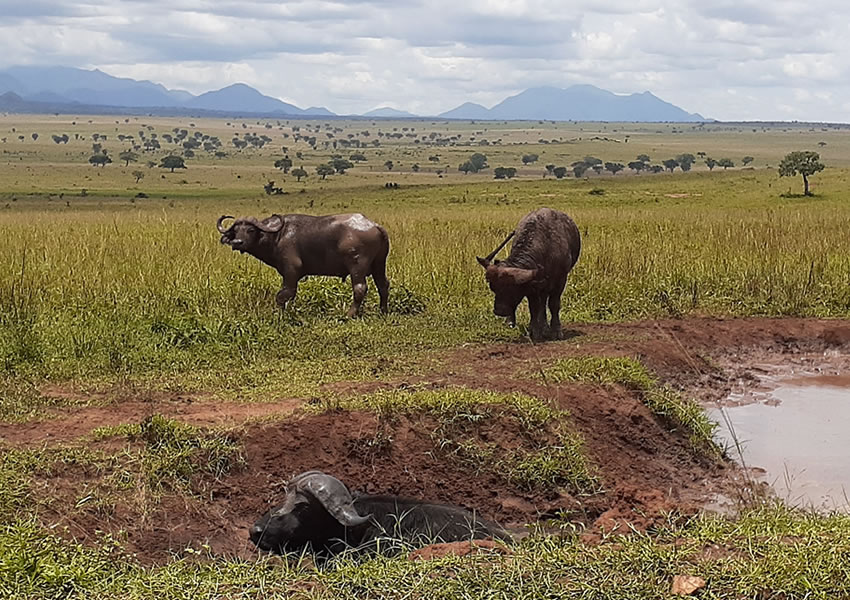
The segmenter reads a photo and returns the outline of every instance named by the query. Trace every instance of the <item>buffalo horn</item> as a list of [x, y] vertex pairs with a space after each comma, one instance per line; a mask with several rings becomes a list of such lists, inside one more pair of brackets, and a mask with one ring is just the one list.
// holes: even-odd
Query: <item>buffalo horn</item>
[[278, 215], [274, 215], [270, 218], [272, 225], [267, 224], [262, 222], [255, 219], [251, 219], [251, 223], [261, 230], [268, 233], [275, 233], [280, 231], [283, 226], [283, 218]]
[[358, 514], [353, 504], [353, 500], [350, 493], [344, 484], [336, 478], [318, 471], [308, 471], [294, 478], [289, 484], [295, 486], [296, 491], [309, 494], [319, 501], [328, 512], [332, 516], [341, 524], [348, 527], [361, 525], [369, 521], [369, 516], [362, 516]]
[[502, 250], [515, 234], [515, 231], [512, 231], [499, 246], [484, 259], [479, 259], [479, 262], [482, 262], [482, 264], [489, 264], [498, 253]]
[[223, 234], [224, 232], [225, 234], [228, 229], [224, 228], [222, 224], [224, 220], [228, 219], [232, 219], [235, 217], [222, 215], [222, 216], [218, 218], [216, 225], [219, 232]]

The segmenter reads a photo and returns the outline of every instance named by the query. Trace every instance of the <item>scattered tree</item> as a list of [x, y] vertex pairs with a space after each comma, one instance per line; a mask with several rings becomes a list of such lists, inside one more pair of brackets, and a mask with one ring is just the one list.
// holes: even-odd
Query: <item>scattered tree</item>
[[624, 169], [624, 165], [620, 163], [610, 162], [605, 162], [604, 168], [612, 173], [612, 175], [616, 175], [616, 173]]
[[344, 174], [346, 170], [354, 167], [353, 163], [345, 159], [339, 158], [334, 158], [330, 163], [336, 172], [340, 174]]
[[32, 139], [34, 142], [38, 140], [39, 134], [37, 133], [32, 133], [31, 135]]
[[301, 178], [306, 177], [308, 174], [306, 170], [301, 167], [299, 167], [292, 170], [292, 175], [295, 176], [297, 181], [300, 182]]
[[741, 161], [743, 166], [747, 166], [748, 165], [754, 161], [754, 157], [750, 156], [744, 156]]
[[320, 175], [323, 181], [327, 175], [331, 175], [335, 173], [334, 167], [329, 164], [323, 164], [316, 167], [316, 171], [318, 175]]
[[675, 168], [680, 166], [677, 160], [673, 159], [667, 159], [662, 162], [663, 166], [672, 173], [675, 169]]
[[825, 168], [824, 164], [820, 162], [820, 158], [818, 153], [811, 151], [795, 151], [786, 155], [779, 164], [779, 173], [780, 177], [787, 176], [801, 175], [804, 182], [804, 195], [810, 196], [808, 177], [813, 175]]
[[111, 158], [104, 153], [95, 154], [88, 159], [88, 162], [95, 166], [99, 166], [103, 167], [105, 164], [112, 163]]
[[487, 157], [483, 154], [479, 153], [475, 153], [469, 158], [469, 162], [474, 166], [474, 172], [478, 172], [487, 168], [488, 168]]
[[173, 173], [175, 169], [180, 168], [184, 169], [187, 168], [183, 157], [174, 155], [169, 155], [162, 158], [159, 166], [162, 168], [168, 168]]
[[559, 167], [554, 167], [552, 171], [553, 175], [558, 179], [561, 179], [565, 177], [567, 173], [567, 168], [563, 166], [557, 166]]
[[718, 163], [718, 161], [710, 157], [707, 157], [704, 162], [711, 172], [713, 169]]
[[135, 183], [137, 184], [144, 178], [145, 174], [143, 171], [139, 170], [135, 170], [131, 173], [135, 179]]
[[138, 153], [128, 150], [124, 150], [119, 155], [119, 159], [125, 162], [125, 167], [129, 167], [129, 162], [137, 162], [139, 157]]
[[646, 168], [647, 168], [647, 164], [642, 161], [636, 160], [628, 163], [627, 167], [638, 173]]
[[524, 165], [527, 165], [533, 163], [537, 161], [539, 157], [537, 154], [527, 154], [522, 156], [522, 161]]
[[645, 154], [641, 154], [636, 157], [636, 160], [645, 163], [650, 163], [650, 157]]
[[573, 171], [574, 177], [579, 178], [583, 176], [589, 167], [587, 163], [583, 161], [578, 161], [571, 164]]
[[543, 177], [547, 174], [551, 175], [554, 174], [554, 169], [557, 167], [553, 164], [548, 164], [544, 166], [546, 170]]
[[393, 169], [394, 165], [393, 161], [391, 160], [387, 160], [384, 164], [385, 167], [390, 171]]
[[516, 174], [516, 168], [512, 167], [498, 167], [494, 169], [494, 177], [497, 179], [508, 179], [513, 178]]
[[735, 164], [731, 159], [727, 158], [722, 158], [717, 161], [717, 166], [721, 166], [725, 170], [730, 167], [734, 167], [736, 165]]
[[679, 164], [680, 168], [685, 172], [690, 171], [691, 167], [696, 160], [696, 157], [692, 154], [688, 153], [684, 153], [677, 156], [675, 159]]
[[284, 157], [275, 161], [274, 164], [275, 168], [282, 170], [284, 174], [288, 173], [292, 165], [292, 160], [288, 156], [284, 156]]
[[357, 162], [363, 162], [367, 160], [366, 156], [364, 154], [360, 153], [355, 153], [355, 154], [350, 155], [349, 160]]

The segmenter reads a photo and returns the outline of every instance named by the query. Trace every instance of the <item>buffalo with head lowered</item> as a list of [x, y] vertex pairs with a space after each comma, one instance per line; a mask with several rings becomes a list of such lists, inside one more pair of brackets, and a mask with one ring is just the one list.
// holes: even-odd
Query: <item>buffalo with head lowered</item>
[[386, 263], [389, 250], [389, 240], [385, 229], [360, 214], [317, 216], [297, 214], [275, 214], [262, 220], [251, 218], [236, 219], [229, 227], [224, 227], [223, 222], [234, 217], [223, 216], [218, 219], [217, 228], [221, 234], [221, 243], [228, 245], [234, 250], [249, 254], [277, 270], [282, 278], [282, 286], [276, 297], [277, 304], [282, 308], [296, 296], [298, 283], [304, 276], [319, 275], [350, 277], [353, 290], [353, 303], [348, 312], [349, 318], [359, 314], [367, 289], [366, 277], [371, 275], [378, 290], [381, 310], [386, 313], [388, 309], [389, 282], [386, 276]]
[[394, 552], [407, 545], [425, 545], [437, 542], [461, 541], [491, 537], [509, 539], [509, 535], [500, 527], [461, 507], [419, 501], [391, 496], [353, 495], [339, 479], [318, 471], [309, 471], [292, 478], [287, 484], [283, 502], [258, 519], [250, 531], [250, 539], [259, 549], [278, 553], [295, 552], [310, 549], [319, 554], [336, 554], [349, 549], [371, 552]]
[[[485, 258], [476, 258], [486, 272], [486, 279], [495, 295], [494, 312], [497, 316], [505, 317], [513, 326], [516, 321], [516, 309], [524, 297], [528, 299], [530, 318], [530, 336], [533, 341], [539, 341], [545, 338], [547, 304], [551, 314], [549, 335], [558, 340], [561, 336], [560, 310], [562, 294], [565, 288], [568, 275], [578, 260], [581, 249], [580, 233], [574, 221], [565, 213], [547, 208], [540, 208], [523, 217], [514, 231], [510, 233], [498, 248]], [[492, 260], [512, 237], [514, 241], [509, 256], [504, 261]]]

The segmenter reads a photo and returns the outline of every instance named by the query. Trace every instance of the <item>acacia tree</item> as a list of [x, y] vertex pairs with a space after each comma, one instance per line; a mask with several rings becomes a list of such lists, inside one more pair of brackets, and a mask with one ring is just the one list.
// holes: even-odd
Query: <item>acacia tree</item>
[[779, 173], [780, 177], [787, 176], [793, 176], [799, 173], [802, 176], [804, 184], [804, 195], [810, 196], [808, 177], [824, 169], [825, 165], [820, 162], [820, 158], [818, 153], [811, 151], [795, 151], [786, 155], [779, 164]]
[[631, 169], [638, 173], [643, 170], [647, 167], [646, 163], [642, 161], [637, 160], [629, 162], [627, 166]]
[[129, 166], [129, 162], [137, 162], [139, 155], [131, 150], [126, 150], [119, 153], [119, 159], [125, 162], [125, 167]]
[[162, 158], [159, 166], [162, 168], [168, 168], [173, 173], [176, 168], [187, 168], [185, 165], [184, 158], [179, 156], [173, 155], [169, 155]]
[[741, 161], [743, 166], [746, 166], [754, 161], [754, 157], [750, 156], [744, 156]]
[[316, 171], [318, 175], [320, 175], [323, 181], [327, 175], [334, 175], [335, 171], [334, 167], [329, 164], [323, 164], [316, 167]]
[[710, 157], [707, 157], [704, 162], [711, 172], [716, 165], [717, 167], [718, 161]]
[[717, 162], [717, 166], [720, 166], [724, 168], [724, 170], [728, 169], [730, 167], [734, 167], [735, 165], [734, 161], [728, 158], [725, 157], [720, 159]]
[[557, 166], [559, 167], [554, 167], [552, 171], [554, 176], [558, 179], [561, 179], [565, 177], [567, 173], [567, 168], [564, 166]]
[[284, 156], [284, 157], [275, 161], [274, 164], [275, 167], [282, 170], [284, 174], [288, 173], [292, 165], [292, 160], [288, 156]]
[[667, 159], [662, 161], [663, 166], [667, 169], [672, 173], [675, 169], [675, 168], [680, 166], [678, 162], [674, 159]]
[[624, 165], [620, 163], [610, 162], [606, 162], [604, 166], [606, 170], [610, 171], [614, 176], [618, 172], [624, 169]]
[[306, 177], [308, 174], [306, 170], [301, 167], [299, 167], [292, 170], [292, 175], [295, 176], [297, 181], [300, 182], [301, 178]]
[[90, 163], [94, 166], [99, 166], [103, 167], [107, 164], [112, 162], [111, 158], [104, 153], [98, 153], [90, 157], [88, 161]]

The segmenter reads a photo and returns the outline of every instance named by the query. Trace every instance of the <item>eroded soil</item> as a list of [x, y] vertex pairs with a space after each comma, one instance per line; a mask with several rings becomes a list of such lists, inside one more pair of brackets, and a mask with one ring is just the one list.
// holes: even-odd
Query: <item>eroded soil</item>
[[[206, 544], [213, 554], [249, 557], [253, 552], [247, 542], [247, 527], [282, 495], [284, 481], [297, 472], [316, 468], [334, 474], [355, 490], [396, 494], [468, 506], [512, 529], [559, 514], [588, 528], [590, 537], [605, 529], [650, 528], [673, 515], [691, 515], [715, 493], [733, 494], [734, 466], [696, 453], [683, 433], [674, 430], [651, 413], [638, 397], [623, 388], [572, 383], [554, 384], [521, 375], [536, 372], [557, 358], [586, 355], [637, 357], [661, 379], [705, 401], [725, 398], [738, 381], [757, 377], [750, 365], [804, 356], [850, 355], [850, 322], [807, 319], [690, 319], [606, 325], [572, 325], [565, 341], [540, 345], [520, 343], [462, 347], [442, 354], [430, 372], [393, 381], [345, 382], [325, 386], [328, 395], [349, 395], [385, 388], [464, 386], [506, 392], [520, 391], [547, 400], [569, 411], [574, 429], [584, 437], [589, 456], [596, 467], [603, 491], [589, 496], [572, 495], [564, 490], [532, 491], [506, 482], [496, 474], [447, 457], [434, 445], [433, 423], [423, 416], [396, 418], [389, 429], [371, 413], [333, 411], [317, 414], [299, 409], [310, 399], [284, 398], [269, 402], [246, 404], [221, 402], [211, 397], [118, 394], [106, 404], [54, 410], [47, 419], [23, 424], [0, 424], [0, 438], [4, 448], [78, 446], [115, 450], [116, 440], [95, 441], [88, 435], [95, 427], [139, 422], [156, 413], [202, 427], [227, 427], [243, 447], [245, 465], [220, 478], [193, 482], [194, 494], [167, 493], [153, 501], [139, 488], [98, 501], [104, 474], [74, 464], [34, 476], [34, 488], [40, 499], [39, 518], [56, 530], [83, 541], [95, 541], [98, 530], [115, 533], [145, 562], [162, 562], [190, 547]], [[507, 424], [494, 421], [474, 432], [477, 437], [509, 448], [521, 446], [525, 439]], [[55, 387], [45, 393], [74, 393]]]

